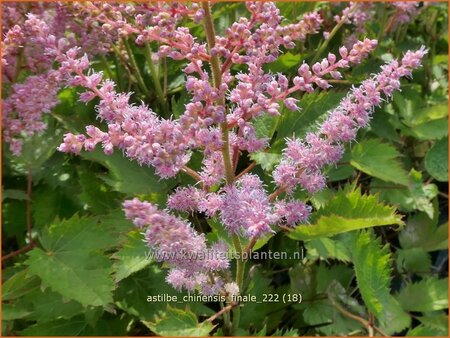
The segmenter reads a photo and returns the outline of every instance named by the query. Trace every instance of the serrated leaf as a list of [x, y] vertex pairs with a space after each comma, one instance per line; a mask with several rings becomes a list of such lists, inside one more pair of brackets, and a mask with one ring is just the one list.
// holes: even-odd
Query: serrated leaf
[[[264, 276], [262, 270], [254, 267], [249, 273], [249, 283], [245, 294], [255, 296], [261, 303], [253, 302], [245, 302], [241, 312], [240, 323], [240, 327], [243, 328], [253, 327], [257, 330], [261, 330], [266, 323], [269, 325], [273, 325], [276, 320], [275, 313], [284, 307], [284, 304], [279, 302], [277, 303], [261, 302], [264, 294], [277, 294], [276, 290], [270, 285], [270, 278]], [[272, 319], [270, 323], [267, 323], [268, 318]]]
[[387, 246], [381, 246], [379, 238], [375, 238], [373, 234], [369, 231], [364, 231], [356, 236], [351, 249], [356, 279], [362, 299], [368, 308], [379, 320], [383, 328], [388, 327], [390, 333], [398, 332], [409, 326], [410, 318], [402, 309], [397, 301], [390, 295], [391, 265], [391, 259], [389, 250]]
[[53, 123], [49, 123], [48, 127], [44, 132], [36, 134], [29, 138], [25, 139], [20, 156], [12, 156], [11, 160], [14, 167], [17, 171], [25, 173], [31, 167], [33, 174], [39, 171], [44, 163], [56, 152], [57, 146], [61, 143], [62, 131], [54, 127]]
[[407, 284], [404, 288], [402, 288], [396, 297], [399, 302], [405, 310], [410, 311], [424, 312], [448, 309], [448, 278], [438, 279], [433, 277], [429, 277], [419, 282]]
[[[309, 276], [310, 282], [316, 288], [315, 294], [312, 298], [304, 299], [304, 303], [294, 306], [303, 310], [303, 316], [305, 321], [310, 325], [315, 326], [317, 331], [324, 335], [341, 335], [346, 336], [355, 331], [363, 329], [361, 324], [343, 315], [334, 304], [333, 301], [336, 301], [351, 312], [362, 316], [364, 309], [355, 298], [351, 297], [343, 285], [348, 285], [352, 278], [352, 270], [348, 267], [342, 264], [332, 266], [328, 268], [325, 264], [321, 264], [314, 269], [315, 273]], [[324, 298], [324, 294], [329, 297]]]
[[2, 301], [12, 300], [23, 296], [39, 288], [41, 284], [41, 282], [38, 277], [33, 275], [29, 273], [28, 268], [17, 273], [10, 278], [2, 284]]
[[387, 247], [381, 247], [380, 241], [368, 232], [362, 232], [356, 237], [352, 252], [352, 256], [354, 260], [354, 268], [359, 288], [363, 299], [370, 311], [378, 317], [382, 314], [383, 308], [383, 301], [391, 291], [389, 290], [391, 266], [390, 268], [390, 254]]
[[323, 92], [319, 93], [312, 93], [305, 96], [302, 99], [300, 103], [301, 111], [285, 111], [280, 117], [277, 128], [277, 139], [276, 146], [281, 149], [286, 137], [291, 137], [295, 134], [296, 137], [303, 137], [306, 133], [314, 128], [319, 118], [325, 114], [331, 109], [338, 105], [339, 101], [345, 96], [345, 93], [335, 92]]
[[448, 315], [442, 313], [436, 312], [421, 317], [417, 317], [418, 320], [424, 325], [429, 328], [435, 329], [436, 330], [440, 332], [438, 335], [443, 336], [448, 336]]
[[7, 189], [2, 191], [2, 201], [7, 198], [21, 200], [27, 200], [29, 199], [28, 196], [25, 191], [21, 190], [13, 189]]
[[112, 302], [112, 292], [114, 285], [111, 275], [112, 269], [110, 260], [102, 254], [103, 250], [116, 244], [117, 240], [101, 226], [96, 218], [81, 218], [75, 216], [68, 220], [53, 224], [42, 234], [41, 239], [42, 249], [36, 248], [28, 253], [29, 257], [26, 263], [31, 274], [35, 274], [41, 278], [43, 287], [49, 287], [54, 291], [58, 292], [65, 298], [75, 300], [84, 305], [105, 306]]
[[215, 326], [211, 323], [206, 321], [199, 323], [194, 313], [168, 306], [164, 315], [153, 322], [144, 322], [152, 331], [158, 335], [163, 336], [207, 336]]
[[77, 336], [86, 328], [87, 324], [84, 318], [85, 317], [81, 315], [68, 320], [61, 319], [49, 322], [42, 323], [38, 323], [28, 327], [20, 332], [21, 335], [26, 336]]
[[399, 233], [399, 241], [403, 249], [417, 248], [421, 248], [428, 251], [444, 250], [448, 248], [448, 224], [446, 223], [436, 227], [436, 224], [424, 213], [418, 213], [409, 217], [406, 227]]
[[325, 207], [313, 214], [310, 221], [311, 225], [304, 225], [298, 226], [288, 233], [289, 237], [299, 240], [306, 240], [323, 237], [330, 237], [337, 234], [359, 229], [385, 225], [394, 225], [392, 224], [402, 225], [401, 216], [397, 215], [394, 208], [378, 202], [378, 197], [371, 195], [361, 195], [360, 189], [347, 193], [343, 191], [338, 192]]
[[2, 321], [7, 321], [19, 319], [27, 317], [31, 312], [30, 310], [22, 306], [17, 306], [14, 304], [3, 303], [5, 304], [2, 304]]
[[388, 183], [374, 178], [371, 183], [371, 192], [375, 193], [379, 193], [381, 198], [391, 204], [398, 204], [401, 210], [408, 211], [412, 211], [415, 209], [426, 212], [430, 218], [434, 218], [435, 209], [431, 200], [436, 197], [438, 193], [438, 189], [436, 185], [432, 183], [428, 184], [423, 181], [421, 172], [411, 169], [409, 176], [409, 183], [407, 187], [398, 186], [394, 187], [390, 187]]
[[301, 59], [301, 55], [299, 54], [293, 54], [290, 52], [286, 52], [278, 57], [277, 60], [269, 64], [264, 68], [266, 68], [270, 69], [270, 71], [274, 73], [281, 72], [285, 73], [287, 70], [297, 66], [297, 68], [302, 64], [300, 63]]
[[414, 273], [418, 275], [428, 274], [430, 272], [432, 264], [430, 255], [422, 248], [412, 248], [408, 249], [400, 249], [396, 252], [397, 258], [396, 257], [397, 269], [401, 272]]
[[148, 257], [148, 248], [143, 242], [143, 236], [138, 232], [132, 232], [128, 234], [127, 242], [123, 244], [122, 248], [113, 254], [112, 258], [116, 260], [113, 264], [114, 276], [115, 282], [118, 282], [136, 272], [143, 269], [149, 265], [151, 261]]
[[445, 137], [434, 144], [432, 148], [428, 152], [425, 157], [424, 161], [425, 167], [429, 174], [434, 178], [439, 181], [444, 182], [448, 182], [448, 137]]
[[271, 335], [277, 337], [298, 337], [299, 335], [299, 333], [297, 329], [289, 328], [291, 329], [283, 329], [277, 328], [275, 332]]
[[82, 152], [81, 155], [83, 158], [97, 162], [109, 169], [109, 175], [100, 176], [103, 180], [115, 190], [127, 194], [135, 195], [140, 194], [166, 194], [175, 184], [174, 179], [163, 180], [156, 176], [153, 169], [147, 166], [141, 166], [135, 161], [130, 160], [117, 151], [111, 155], [105, 155], [99, 148], [92, 152]]
[[40, 322], [40, 323], [45, 322], [53, 321], [57, 319], [69, 319], [87, 310], [80, 304], [72, 300], [64, 300], [61, 295], [48, 289], [44, 290], [46, 291], [36, 290], [25, 297], [23, 300], [30, 303], [32, 311], [26, 318]]
[[272, 116], [268, 114], [263, 114], [263, 115], [256, 117], [253, 121], [253, 126], [255, 130], [255, 134], [257, 138], [265, 138], [269, 140], [271, 139], [275, 131], [279, 118], [279, 116]]
[[371, 139], [369, 140], [364, 140], [354, 145], [352, 149], [350, 163], [357, 169], [367, 174], [381, 179], [385, 181], [391, 182], [403, 185], [408, 185], [409, 179], [406, 171], [402, 167], [398, 159], [400, 155], [396, 149], [390, 145], [385, 143], [378, 139]]
[[268, 172], [272, 171], [275, 166], [279, 163], [281, 159], [281, 155], [279, 154], [269, 153], [261, 151], [254, 153], [250, 154], [250, 158], [258, 164], [264, 171]]
[[[118, 308], [144, 321], [152, 321], [155, 315], [166, 308], [167, 302], [148, 301], [147, 297], [165, 294], [174, 297], [176, 296], [178, 300], [182, 300], [186, 293], [181, 293], [168, 284], [165, 279], [167, 271], [163, 271], [155, 265], [150, 266], [137, 272], [121, 281], [114, 295], [115, 303]], [[189, 306], [191, 310], [198, 315], [209, 316], [214, 313], [211, 309], [198, 302], [182, 302], [181, 306]]]
[[405, 127], [402, 129], [402, 133], [408, 136], [412, 136], [420, 140], [437, 140], [449, 135], [448, 134], [448, 118], [444, 118], [442, 119], [432, 120], [418, 125], [413, 128]]
[[345, 262], [351, 262], [350, 253], [348, 247], [341, 241], [328, 238], [318, 238], [306, 242], [305, 244], [306, 250], [308, 257], [312, 258], [329, 259], [336, 259]]
[[406, 336], [429, 337], [442, 336], [446, 336], [448, 335], [442, 332], [446, 332], [445, 331], [430, 327], [422, 324], [416, 327], [415, 327], [407, 332]]

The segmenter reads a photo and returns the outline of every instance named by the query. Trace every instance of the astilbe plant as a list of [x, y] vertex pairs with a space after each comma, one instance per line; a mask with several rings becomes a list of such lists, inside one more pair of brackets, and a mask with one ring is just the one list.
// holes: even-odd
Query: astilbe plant
[[[290, 79], [282, 73], [274, 74], [265, 70], [265, 65], [276, 61], [284, 50], [293, 48], [321, 30], [322, 20], [319, 12], [306, 13], [297, 23], [285, 25], [275, 4], [268, 2], [247, 2], [249, 18], [243, 17], [229, 27], [222, 36], [216, 36], [209, 3], [189, 5], [170, 3], [128, 5], [116, 4], [77, 3], [72, 6], [53, 5], [53, 17], [45, 22], [30, 14], [25, 18], [11, 8], [8, 15], [2, 58], [4, 76], [13, 83], [18, 60], [25, 63], [32, 74], [22, 83], [13, 85], [10, 94], [3, 102], [4, 138], [15, 154], [21, 153], [21, 133], [32, 134], [44, 128], [40, 115], [51, 110], [57, 103], [57, 91], [64, 86], [84, 87], [78, 100], [86, 102], [96, 99], [97, 116], [105, 127], [87, 126], [85, 134], [66, 133], [58, 151], [76, 154], [101, 147], [107, 156], [118, 150], [131, 160], [153, 167], [162, 180], [184, 173], [198, 181], [195, 185], [178, 187], [168, 199], [166, 211], [151, 203], [136, 198], [122, 202], [125, 214], [144, 234], [146, 243], [158, 259], [170, 266], [166, 281], [179, 290], [199, 291], [204, 294], [227, 294], [242, 291], [245, 259], [237, 258], [234, 278], [230, 278], [229, 242], [224, 240], [208, 245], [205, 234], [197, 232], [187, 219], [179, 215], [199, 212], [210, 218], [216, 217], [232, 239], [235, 251], [242, 254], [251, 251], [257, 240], [269, 234], [295, 226], [307, 226], [312, 207], [296, 198], [294, 192], [301, 190], [314, 194], [326, 186], [325, 167], [337, 163], [343, 156], [345, 144], [354, 140], [359, 129], [368, 126], [374, 109], [392, 97], [393, 92], [400, 89], [400, 79], [412, 77], [412, 71], [419, 67], [426, 50], [409, 51], [400, 59], [387, 62], [380, 70], [352, 89], [315, 129], [303, 138], [292, 137], [286, 141], [281, 160], [271, 174], [277, 189], [269, 191], [258, 176], [247, 171], [236, 173], [240, 158], [255, 152], [270, 149], [269, 139], [258, 137], [254, 123], [261, 115], [279, 116], [285, 108], [297, 112], [300, 95], [331, 88], [330, 80], [341, 80], [345, 70], [360, 63], [375, 50], [378, 41], [365, 38], [340, 47], [337, 55], [330, 52], [326, 57], [311, 64], [305, 63], [298, 65], [298, 75]], [[91, 59], [106, 52], [113, 43], [120, 43], [127, 50], [129, 39], [144, 51], [150, 69], [153, 57], [185, 61], [185, 87], [191, 98], [180, 117], [156, 115], [145, 103], [138, 105], [131, 103], [132, 92], [118, 92], [116, 83], [91, 67]], [[353, 2], [335, 20], [355, 24], [359, 33], [371, 14], [371, 4], [358, 8]], [[204, 24], [206, 42], [194, 37], [188, 27], [178, 25], [187, 19]], [[402, 21], [417, 10], [414, 4], [393, 4]], [[202, 169], [196, 172], [189, 165], [193, 152], [202, 153]], [[134, 74], [138, 87], [145, 91], [146, 86], [139, 74]], [[160, 45], [157, 54], [151, 55], [150, 44], [156, 42]], [[21, 25], [7, 25], [15, 16], [20, 17]], [[239, 306], [234, 313], [234, 326], [239, 320]], [[69, 37], [63, 34], [68, 28], [73, 32]], [[236, 74], [230, 70], [235, 66], [241, 70]], [[163, 110], [168, 108], [161, 99]]]

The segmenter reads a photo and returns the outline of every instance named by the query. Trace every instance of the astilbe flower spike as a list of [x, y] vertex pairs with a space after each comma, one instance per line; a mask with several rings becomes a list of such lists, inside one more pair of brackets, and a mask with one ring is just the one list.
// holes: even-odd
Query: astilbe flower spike
[[[223, 282], [219, 276], [214, 276], [215, 273], [228, 268], [229, 262], [225, 253], [229, 249], [224, 242], [218, 242], [208, 248], [204, 235], [196, 232], [191, 226], [183, 220], [160, 210], [152, 204], [147, 202], [142, 202], [137, 199], [124, 201], [123, 206], [126, 216], [130, 219], [140, 228], [145, 228], [145, 240], [150, 249], [154, 252], [154, 258], [158, 261], [162, 261], [170, 265], [171, 269], [166, 280], [177, 289], [185, 288], [192, 291], [199, 287], [204, 293], [216, 293]], [[213, 280], [209, 276], [213, 276]]]
[[354, 140], [359, 129], [368, 125], [373, 109], [382, 103], [382, 93], [389, 99], [394, 91], [399, 90], [401, 77], [411, 77], [412, 70], [420, 66], [421, 60], [427, 52], [424, 47], [414, 52], [408, 51], [400, 61], [394, 60], [383, 66], [381, 72], [362, 82], [361, 86], [352, 89], [349, 93], [341, 102], [338, 107], [331, 111], [326, 119], [319, 127], [317, 133], [309, 133], [304, 140], [298, 139], [289, 139], [282, 160], [272, 174], [277, 185], [291, 192], [298, 183], [311, 193], [321, 190], [325, 184], [325, 179], [321, 170], [325, 165], [336, 163], [343, 155], [343, 143]]

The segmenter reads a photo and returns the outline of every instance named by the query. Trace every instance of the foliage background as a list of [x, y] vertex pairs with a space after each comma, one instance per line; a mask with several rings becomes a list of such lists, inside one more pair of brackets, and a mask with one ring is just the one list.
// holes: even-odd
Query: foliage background
[[[392, 102], [377, 109], [370, 127], [359, 134], [358, 141], [347, 147], [346, 155], [337, 167], [329, 169], [330, 182], [327, 189], [311, 198], [310, 202], [318, 211], [311, 221], [312, 227], [298, 229], [289, 234], [279, 233], [258, 250], [265, 251], [305, 251], [305, 260], [259, 260], [248, 264], [247, 293], [261, 296], [265, 293], [302, 293], [302, 304], [267, 303], [263, 304], [246, 303], [243, 308], [239, 334], [245, 335], [366, 335], [365, 323], [350, 317], [348, 313], [373, 322], [388, 335], [448, 335], [448, 182], [448, 13], [446, 3], [435, 3], [425, 8], [417, 18], [384, 35], [386, 6], [377, 3], [376, 19], [368, 24], [366, 37], [381, 39], [375, 53], [361, 65], [346, 74], [346, 81], [334, 84], [334, 90], [302, 96], [300, 112], [285, 111], [280, 118], [260, 118], [257, 131], [272, 138], [271, 152], [254, 154], [246, 163], [239, 163], [242, 170], [253, 160], [260, 165], [255, 170], [271, 189], [272, 183], [267, 174], [279, 158], [285, 137], [305, 134], [343, 97], [348, 89], [379, 69], [383, 62], [424, 44], [430, 51], [423, 68], [415, 72], [413, 80], [404, 82], [400, 93], [395, 94]], [[176, 186], [187, 183], [189, 178], [179, 176], [171, 180], [159, 180], [150, 168], [131, 162], [117, 152], [109, 157], [98, 151], [77, 157], [55, 152], [66, 130], [82, 132], [85, 124], [96, 124], [93, 105], [77, 103], [77, 90], [70, 88], [60, 92], [60, 103], [47, 118], [49, 129], [26, 142], [22, 156], [14, 158], [4, 146], [2, 156], [2, 251], [5, 255], [29, 244], [27, 233], [27, 205], [31, 206], [32, 237], [36, 248], [2, 262], [2, 335], [221, 335], [220, 319], [216, 328], [202, 321], [220, 309], [216, 303], [169, 304], [147, 302], [147, 295], [178, 294], [164, 282], [164, 268], [147, 260], [141, 234], [124, 217], [119, 205], [126, 197], [139, 196], [164, 207], [168, 195]], [[305, 44], [284, 54], [268, 68], [293, 76], [302, 60], [310, 61], [323, 38], [319, 34], [308, 38]], [[177, 117], [189, 99], [183, 89], [184, 79], [181, 62], [167, 60], [168, 97], [172, 113]], [[287, 21], [294, 21], [305, 12], [320, 8], [332, 25], [332, 15], [341, 8], [325, 3], [299, 3], [278, 3]], [[243, 3], [217, 3], [213, 8], [218, 34], [246, 12]], [[122, 90], [133, 87], [114, 55], [94, 61], [93, 68], [104, 69], [106, 63]], [[352, 27], [344, 25], [328, 46], [335, 51], [352, 32]], [[141, 50], [134, 48], [136, 57], [147, 84], [151, 83]], [[206, 225], [213, 239], [221, 230], [211, 222]], [[189, 23], [196, 36], [205, 39], [202, 27]], [[192, 167], [200, 166], [200, 158], [193, 157]], [[155, 96], [148, 102], [158, 112]], [[32, 178], [31, 190], [27, 192], [27, 180]], [[386, 226], [355, 230], [381, 224]], [[336, 231], [338, 226], [345, 228], [346, 232]]]

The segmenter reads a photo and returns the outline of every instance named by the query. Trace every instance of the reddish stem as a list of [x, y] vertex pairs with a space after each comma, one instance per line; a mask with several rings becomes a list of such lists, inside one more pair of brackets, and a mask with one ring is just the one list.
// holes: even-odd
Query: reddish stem
[[35, 243], [33, 242], [15, 251], [4, 256], [2, 256], [2, 261], [5, 261], [18, 255], [22, 253], [24, 253], [34, 248], [35, 247]]
[[252, 162], [251, 164], [236, 176], [236, 180], [238, 179], [249, 172], [254, 168], [255, 168], [257, 164], [255, 163], [257, 162]]

